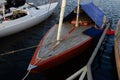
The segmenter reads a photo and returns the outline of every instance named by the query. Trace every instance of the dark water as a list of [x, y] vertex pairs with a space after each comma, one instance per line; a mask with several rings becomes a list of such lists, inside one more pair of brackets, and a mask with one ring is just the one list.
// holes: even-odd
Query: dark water
[[[55, 14], [51, 15], [48, 19], [41, 23], [31, 28], [16, 34], [2, 38], [0, 38], [0, 54], [4, 54], [0, 56], [0, 80], [10, 80], [8, 79], [15, 80], [21, 80], [24, 76], [26, 74], [26, 70], [30, 61], [31, 58], [34, 52], [35, 48], [30, 49], [13, 53], [8, 55], [4, 55], [10, 51], [21, 49], [28, 47], [34, 46], [38, 44], [40, 40], [43, 36], [48, 30], [49, 29], [58, 21], [59, 13], [59, 6], [60, 6], [59, 4], [55, 11]], [[36, 74], [30, 74], [27, 78], [26, 80], [63, 80], [79, 69], [80, 64], [84, 62], [85, 64], [87, 56], [83, 59], [82, 60], [80, 56], [77, 57], [65, 63], [54, 68], [50, 70], [46, 71]], [[119, 7], [120, 1], [118, 0], [84, 0], [84, 2], [91, 1], [92, 1], [100, 7], [105, 13], [108, 19], [112, 19], [113, 22], [112, 29], [115, 29], [115, 26], [117, 22], [120, 17], [120, 12]], [[69, 13], [76, 4], [76, 1], [78, 0], [67, 0], [67, 6], [65, 14], [66, 15]], [[39, 5], [47, 3], [50, 0], [28, 0], [37, 4], [35, 5]], [[114, 45], [110, 43], [109, 43], [109, 45]], [[113, 37], [109, 38], [112, 39], [113, 39]], [[51, 0], [54, 1], [56, 0]], [[107, 80], [109, 79], [104, 79]]]

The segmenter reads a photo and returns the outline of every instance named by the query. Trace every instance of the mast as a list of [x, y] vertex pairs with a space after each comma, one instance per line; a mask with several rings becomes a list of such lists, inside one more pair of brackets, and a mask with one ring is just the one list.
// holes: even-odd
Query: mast
[[77, 9], [76, 22], [75, 27], [78, 27], [79, 19], [79, 14], [80, 8], [79, 3], [80, 5], [80, 0], [78, 0], [77, 5]]
[[3, 19], [5, 19], [5, 4], [4, 6], [5, 1], [3, 0], [2, 1], [2, 9]]
[[60, 15], [58, 28], [57, 37], [57, 41], [59, 44], [60, 40], [60, 37], [62, 26], [64, 14], [65, 10], [66, 0], [62, 0], [61, 9]]

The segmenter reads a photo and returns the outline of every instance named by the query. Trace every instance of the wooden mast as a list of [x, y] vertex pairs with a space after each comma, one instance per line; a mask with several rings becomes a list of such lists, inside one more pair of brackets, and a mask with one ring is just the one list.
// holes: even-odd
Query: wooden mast
[[81, 0], [78, 0], [77, 5], [77, 9], [76, 22], [75, 27], [78, 27], [79, 19], [80, 6], [79, 7], [80, 1]]
[[60, 37], [62, 26], [64, 14], [65, 10], [66, 0], [62, 0], [61, 9], [60, 15], [58, 28], [57, 37], [57, 44], [61, 43], [60, 42]]
[[[62, 27], [63, 19], [65, 10], [66, 0], [62, 0], [61, 9], [59, 22], [57, 36], [57, 41], [58, 45], [60, 41], [60, 36]], [[74, 26], [78, 27], [79, 19], [79, 10], [80, 12], [79, 8], [80, 10], [79, 3], [80, 5], [80, 0], [78, 0], [77, 9], [76, 21], [76, 25]]]
[[[55, 45], [51, 48], [51, 50], [55, 49], [57, 45], [59, 45], [61, 39], [60, 38], [61, 34], [62, 26], [64, 15], [66, 3], [66, 0], [62, 0], [61, 9], [59, 21], [58, 28], [57, 37], [57, 41]], [[75, 26], [78, 27], [78, 23], [79, 13], [79, 6], [80, 0], [78, 0], [77, 12], [77, 16], [76, 21], [77, 19], [76, 24]], [[71, 28], [71, 30], [72, 30], [72, 29]]]

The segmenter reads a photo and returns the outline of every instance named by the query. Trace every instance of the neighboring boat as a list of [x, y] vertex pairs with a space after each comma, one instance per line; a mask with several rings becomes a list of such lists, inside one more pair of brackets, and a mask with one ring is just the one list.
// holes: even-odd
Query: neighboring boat
[[10, 9], [6, 10], [5, 7], [4, 5], [0, 10], [1, 10], [0, 13], [1, 11], [0, 20], [0, 37], [2, 37], [10, 35], [21, 31], [31, 27], [41, 22], [50, 16], [54, 10], [58, 3], [58, 2], [51, 3], [42, 5], [40, 6], [36, 6], [32, 3], [27, 3], [27, 1], [24, 5], [15, 7], [14, 6], [9, 8]]
[[118, 80], [120, 80], [120, 20], [119, 20], [116, 27], [115, 34], [114, 45], [115, 53], [115, 57], [117, 69], [118, 75]]
[[[84, 51], [93, 44], [94, 44], [94, 39], [96, 39], [96, 37], [100, 36], [103, 30], [104, 24], [106, 20], [106, 18], [103, 12], [96, 6], [91, 2], [82, 4], [81, 3], [79, 7], [79, 3], [80, 3], [78, 0], [78, 6], [67, 16], [63, 19], [65, 6], [66, 0], [62, 0], [62, 4], [60, 16], [59, 24], [55, 24], [46, 34], [40, 42], [33, 56], [29, 65], [28, 70], [30, 72], [39, 72], [50, 68], [66, 61], [80, 54], [84, 54]], [[78, 14], [77, 17], [76, 19], [76, 14]]]

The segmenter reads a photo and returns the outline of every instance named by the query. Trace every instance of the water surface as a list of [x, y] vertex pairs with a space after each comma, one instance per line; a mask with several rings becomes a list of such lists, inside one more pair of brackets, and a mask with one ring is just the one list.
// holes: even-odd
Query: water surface
[[[22, 49], [27, 47], [36, 46], [39, 42], [43, 36], [58, 20], [59, 17], [60, 3], [54, 12], [55, 13], [48, 18], [48, 19], [41, 23], [29, 29], [28, 29], [16, 34], [2, 38], [0, 38], [0, 54], [4, 54], [5, 55], [0, 56], [0, 80], [9, 80], [7, 79], [16, 80], [21, 80], [26, 73], [26, 70], [30, 61], [31, 58], [34, 52], [35, 48], [30, 49], [22, 51], [17, 52], [7, 55], [6, 54], [7, 53], [14, 50]], [[57, 68], [52, 69], [43, 73], [34, 74], [30, 74], [27, 79], [28, 80], [63, 80], [67, 77], [65, 76], [69, 76], [68, 73], [69, 75], [72, 71], [76, 71], [72, 69], [74, 69], [79, 68], [79, 64], [77, 64], [83, 61], [78, 61], [80, 57], [73, 60], [67, 62], [69, 63], [66, 63], [57, 67]], [[119, 8], [120, 2], [119, 0], [83, 0], [80, 2], [85, 2], [92, 1], [99, 7], [103, 10], [107, 17], [107, 19], [112, 19], [113, 22], [112, 29], [115, 29], [115, 26], [117, 22], [120, 17], [120, 12]], [[66, 6], [65, 16], [71, 11], [74, 6], [76, 6], [76, 1], [78, 0], [67, 0], [67, 8]], [[37, 5], [41, 5], [46, 3], [50, 1], [48, 0], [30, 0], [28, 1], [33, 2]], [[58, 1], [56, 0], [51, 0], [54, 1]], [[109, 45], [114, 45], [112, 44], [111, 44]], [[74, 62], [74, 66], [73, 64]], [[54, 70], [55, 69], [57, 70]]]

